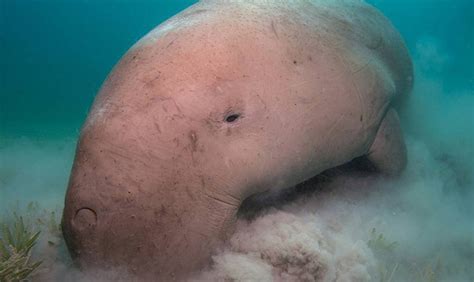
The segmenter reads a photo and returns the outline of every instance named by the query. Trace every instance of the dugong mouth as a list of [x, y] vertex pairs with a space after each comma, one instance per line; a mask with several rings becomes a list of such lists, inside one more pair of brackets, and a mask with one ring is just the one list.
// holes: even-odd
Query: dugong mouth
[[315, 196], [319, 193], [323, 192], [337, 177], [342, 175], [351, 176], [366, 176], [375, 175], [376, 169], [364, 155], [355, 159], [347, 163], [327, 170], [295, 185], [281, 189], [277, 191], [273, 191], [269, 189], [263, 192], [252, 195], [243, 201], [239, 209], [237, 216], [242, 219], [251, 220], [255, 218], [271, 208], [277, 208], [306, 197]]

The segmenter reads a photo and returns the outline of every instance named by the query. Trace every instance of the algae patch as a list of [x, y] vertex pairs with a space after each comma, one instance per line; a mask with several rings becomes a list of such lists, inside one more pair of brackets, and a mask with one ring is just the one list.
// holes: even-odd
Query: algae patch
[[20, 281], [27, 278], [41, 265], [42, 261], [35, 261], [31, 259], [31, 252], [39, 237], [41, 231], [34, 231], [26, 226], [23, 220], [23, 217], [14, 214], [11, 222], [3, 222], [0, 224], [1, 228], [0, 247], [0, 281]]

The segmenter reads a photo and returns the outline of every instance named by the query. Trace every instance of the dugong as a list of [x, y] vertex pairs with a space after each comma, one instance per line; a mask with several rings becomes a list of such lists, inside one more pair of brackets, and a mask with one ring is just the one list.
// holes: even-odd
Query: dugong
[[225, 0], [199, 2], [160, 25], [135, 44], [123, 57], [105, 81], [81, 130], [67, 192], [62, 224], [65, 240], [71, 255], [82, 269], [101, 268], [122, 268], [145, 279], [181, 280], [206, 266], [215, 250], [232, 234], [238, 208], [247, 197], [272, 189], [285, 189], [359, 157], [366, 157], [381, 174], [394, 176], [402, 171], [406, 162], [406, 152], [398, 112], [409, 96], [413, 80], [412, 64], [406, 47], [400, 35], [382, 14], [362, 1], [352, 0]]

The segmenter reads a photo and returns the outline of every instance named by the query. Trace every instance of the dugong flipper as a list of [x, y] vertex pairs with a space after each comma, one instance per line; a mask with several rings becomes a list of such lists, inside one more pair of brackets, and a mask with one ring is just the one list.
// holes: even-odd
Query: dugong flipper
[[382, 121], [376, 135], [375, 139], [370, 148], [367, 154], [368, 158], [379, 171], [388, 175], [397, 175], [402, 172], [406, 165], [407, 159], [406, 148], [402, 131], [400, 125], [400, 121], [397, 113], [394, 109], [390, 109]]

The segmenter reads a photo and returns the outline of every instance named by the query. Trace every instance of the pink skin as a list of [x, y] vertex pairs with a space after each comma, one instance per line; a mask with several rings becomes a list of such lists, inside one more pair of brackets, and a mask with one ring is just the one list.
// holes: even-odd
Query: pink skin
[[[359, 156], [367, 155], [382, 172], [397, 174], [405, 167], [405, 151], [394, 103], [401, 101], [410, 89], [412, 77], [411, 62], [402, 40], [387, 20], [372, 8], [364, 4], [347, 7], [336, 4], [324, 8], [303, 2], [288, 8], [283, 3], [271, 5], [199, 3], [160, 26], [135, 45], [122, 59], [105, 82], [82, 129], [66, 198], [63, 223], [64, 233], [69, 250], [82, 268], [105, 267], [122, 267], [145, 278], [180, 279], [208, 264], [212, 252], [232, 233], [238, 209], [244, 199], [258, 192], [289, 187]], [[357, 26], [341, 20], [345, 17], [360, 17]]]

